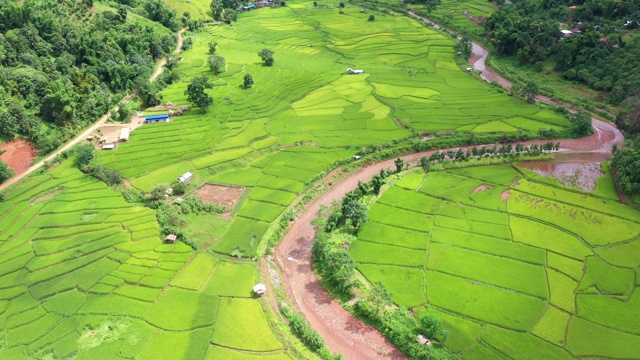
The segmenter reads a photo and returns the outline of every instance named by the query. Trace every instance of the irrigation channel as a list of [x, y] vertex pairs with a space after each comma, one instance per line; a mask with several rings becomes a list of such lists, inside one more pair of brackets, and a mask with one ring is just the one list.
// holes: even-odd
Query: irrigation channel
[[[285, 290], [297, 309], [302, 313], [311, 326], [322, 336], [329, 350], [343, 355], [345, 359], [353, 360], [376, 359], [406, 359], [406, 356], [397, 349], [378, 331], [350, 314], [324, 290], [313, 273], [311, 262], [315, 230], [310, 222], [316, 217], [321, 206], [329, 206], [333, 201], [342, 199], [347, 192], [356, 189], [359, 181], [367, 182], [383, 168], [395, 168], [393, 158], [366, 166], [336, 184], [308, 207], [294, 223], [274, 252], [275, 259], [281, 269]], [[614, 144], [622, 143], [624, 135], [612, 124], [592, 118], [594, 134], [586, 138], [559, 140], [561, 148], [553, 167], [563, 169], [563, 165], [574, 171], [587, 173], [587, 178], [593, 178], [594, 163], [598, 164], [594, 171], [599, 171], [599, 162], [609, 159]], [[489, 52], [480, 45], [473, 43], [472, 54], [469, 60], [471, 66], [482, 73], [482, 78], [487, 81], [496, 81], [508, 88], [512, 83], [485, 67], [485, 61]], [[405, 162], [416, 164], [421, 156], [429, 156], [434, 150], [402, 156]], [[535, 100], [556, 106], [560, 105], [547, 97], [539, 97]], [[522, 142], [523, 145], [544, 144], [544, 140]], [[410, 14], [431, 24], [436, 28], [441, 28], [425, 18]], [[461, 147], [465, 150], [471, 147]]]
[[[99, 120], [86, 130], [78, 135], [56, 151], [37, 163], [28, 168], [25, 172], [19, 174], [8, 180], [4, 183], [0, 185], [0, 192], [43, 166], [47, 162], [52, 160], [57, 156], [70, 149], [77, 144], [83, 141], [94, 132], [94, 130], [106, 124], [112, 113], [118, 111], [119, 106], [127, 104], [137, 96], [137, 92], [136, 90], [122, 99], [119, 105], [117, 105], [107, 113], [102, 116]], [[158, 63], [157, 67], [149, 78], [149, 82], [154, 82], [162, 73], [164, 66], [167, 62], [168, 58], [164, 58]], [[182, 48], [183, 40], [182, 34], [188, 29], [183, 27], [177, 34], [177, 44], [175, 49], [172, 54], [178, 54]]]

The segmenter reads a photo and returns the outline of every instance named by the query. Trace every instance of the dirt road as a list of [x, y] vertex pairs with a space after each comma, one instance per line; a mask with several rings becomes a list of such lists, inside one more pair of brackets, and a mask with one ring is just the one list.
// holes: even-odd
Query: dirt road
[[[290, 299], [310, 324], [322, 336], [329, 350], [342, 354], [347, 360], [384, 359], [403, 359], [407, 358], [376, 330], [351, 315], [321, 287], [311, 268], [311, 251], [315, 234], [311, 221], [316, 217], [321, 205], [329, 205], [335, 200], [340, 200], [347, 192], [356, 189], [359, 181], [367, 182], [383, 168], [395, 168], [394, 160], [387, 160], [364, 167], [334, 186], [308, 207], [295, 222], [275, 251], [275, 258], [282, 270], [283, 283]], [[613, 145], [624, 140], [622, 133], [610, 123], [592, 119], [594, 134], [586, 138], [559, 140], [563, 152], [610, 153]], [[484, 62], [488, 54], [487, 50], [474, 43], [474, 57], [471, 65], [483, 72], [483, 78], [488, 81], [497, 80], [505, 86], [510, 86], [510, 82], [487, 69]], [[433, 151], [403, 155], [405, 162], [415, 163], [423, 156], [429, 156]], [[543, 144], [546, 140], [521, 142], [526, 145]]]
[[[63, 146], [48, 156], [43, 160], [31, 166], [24, 172], [12, 178], [0, 185], [0, 192], [43, 166], [45, 162], [50, 161], [63, 152], [71, 148], [77, 144], [83, 141], [94, 132], [94, 130], [105, 124], [109, 118], [111, 113], [119, 110], [119, 105], [117, 105], [106, 114], [101, 117], [96, 123]], [[160, 61], [157, 68], [151, 76], [149, 80], [151, 82], [155, 81], [162, 72], [167, 60], [166, 58]], [[177, 33], [178, 38], [177, 45], [173, 53], [174, 54], [179, 54], [183, 42], [182, 33], [188, 29], [184, 28]], [[121, 104], [127, 104], [138, 95], [135, 91], [122, 99]]]

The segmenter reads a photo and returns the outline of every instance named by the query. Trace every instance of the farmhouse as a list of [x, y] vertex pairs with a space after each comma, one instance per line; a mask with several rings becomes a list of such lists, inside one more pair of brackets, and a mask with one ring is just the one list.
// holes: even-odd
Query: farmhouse
[[186, 172], [186, 173], [179, 177], [178, 182], [187, 183], [188, 185], [191, 181], [193, 176], [191, 172]]
[[115, 144], [106, 144], [104, 145], [103, 145], [101, 149], [104, 150], [113, 150], [115, 148]]
[[130, 128], [122, 128], [119, 137], [119, 141], [122, 142], [126, 142], [129, 140], [130, 132]]
[[261, 296], [265, 294], [266, 292], [266, 286], [263, 284], [256, 284], [253, 288], [254, 293], [258, 296]]
[[418, 335], [416, 342], [424, 346], [433, 346], [432, 342], [426, 337], [423, 335]]
[[563, 35], [563, 37], [568, 37], [574, 34], [574, 32], [570, 30], [560, 30]]
[[165, 242], [170, 243], [175, 243], [177, 236], [174, 234], [170, 234], [166, 236], [165, 241]]
[[169, 115], [167, 114], [163, 114], [159, 115], [154, 115], [145, 117], [144, 123], [146, 124], [150, 123], [165, 122], [169, 122]]
[[360, 69], [354, 69], [348, 68], [347, 70], [347, 74], [363, 74], [364, 71]]

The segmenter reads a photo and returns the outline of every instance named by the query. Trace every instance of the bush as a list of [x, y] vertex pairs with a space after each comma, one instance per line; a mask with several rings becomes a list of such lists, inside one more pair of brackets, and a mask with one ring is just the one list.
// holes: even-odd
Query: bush
[[4, 182], [16, 174], [14, 172], [4, 161], [0, 160], [0, 184]]

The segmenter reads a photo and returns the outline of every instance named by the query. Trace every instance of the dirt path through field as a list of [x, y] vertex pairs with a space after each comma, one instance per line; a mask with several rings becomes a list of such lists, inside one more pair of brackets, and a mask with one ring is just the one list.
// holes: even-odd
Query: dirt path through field
[[[365, 167], [335, 185], [309, 206], [298, 218], [275, 250], [275, 259], [282, 270], [283, 283], [290, 299], [310, 324], [323, 338], [331, 351], [342, 354], [345, 359], [354, 360], [377, 359], [405, 359], [406, 357], [398, 350], [379, 332], [351, 315], [321, 287], [311, 268], [312, 246], [315, 234], [311, 221], [316, 217], [321, 205], [330, 205], [333, 201], [341, 199], [347, 192], [356, 189], [359, 181], [367, 182], [383, 168], [395, 168], [394, 160], [386, 160]], [[610, 123], [592, 119], [594, 134], [587, 138], [560, 140], [561, 151], [571, 153], [610, 153], [613, 145], [624, 140], [622, 133]], [[485, 61], [488, 52], [478, 45], [474, 44], [475, 57], [472, 64], [482, 71], [488, 81], [496, 79], [502, 84], [510, 86], [511, 83], [486, 68]], [[429, 156], [434, 150], [402, 156], [405, 162], [415, 163], [423, 156]], [[523, 145], [544, 144], [546, 140], [522, 142]], [[541, 98], [541, 101], [551, 103], [550, 99]], [[508, 198], [509, 193], [504, 193], [503, 197]], [[461, 147], [465, 150], [472, 147]], [[431, 23], [428, 19], [422, 19]]]
[[[110, 116], [111, 112], [115, 112], [119, 109], [119, 105], [116, 106], [103, 116], [94, 124], [75, 138], [41, 161], [33, 165], [20, 174], [15, 176], [4, 183], [0, 185], [0, 192], [43, 166], [45, 162], [50, 161], [63, 152], [69, 149], [84, 140], [94, 132], [94, 130], [100, 127], [106, 123]], [[166, 58], [159, 62], [158, 67], [148, 80], [151, 82], [155, 81], [162, 72], [163, 68], [167, 61]], [[182, 35], [188, 28], [184, 28], [177, 33], [178, 38], [176, 47], [172, 54], [178, 54], [181, 49], [183, 41]], [[137, 91], [125, 96], [121, 102], [123, 104], [127, 104], [137, 96]]]

